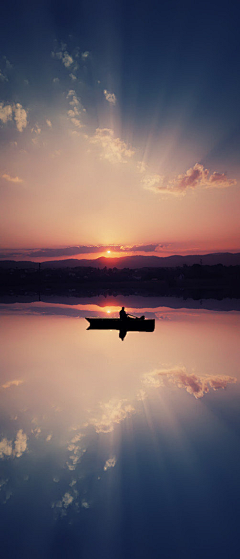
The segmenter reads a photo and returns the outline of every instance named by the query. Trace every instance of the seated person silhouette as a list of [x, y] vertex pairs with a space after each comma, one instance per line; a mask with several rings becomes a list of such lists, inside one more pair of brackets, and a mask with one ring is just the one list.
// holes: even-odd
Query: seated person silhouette
[[123, 306], [120, 312], [119, 311], [120, 319], [124, 321], [125, 320], [126, 320], [128, 316], [126, 312], [125, 313], [125, 309]]

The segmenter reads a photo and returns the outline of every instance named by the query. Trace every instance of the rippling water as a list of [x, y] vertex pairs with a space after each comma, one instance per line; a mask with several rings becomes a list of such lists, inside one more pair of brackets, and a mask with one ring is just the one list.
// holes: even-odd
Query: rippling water
[[154, 333], [129, 332], [122, 343], [116, 331], [88, 331], [85, 316], [118, 316], [119, 307], [109, 300], [70, 305], [55, 303], [18, 303], [1, 305], [1, 355], [0, 398], [1, 404], [0, 473], [1, 545], [4, 558], [128, 558], [238, 558], [240, 493], [239, 470], [240, 462], [239, 311], [229, 311], [162, 307], [145, 299], [140, 303], [132, 298], [127, 310], [133, 314], [157, 319]]

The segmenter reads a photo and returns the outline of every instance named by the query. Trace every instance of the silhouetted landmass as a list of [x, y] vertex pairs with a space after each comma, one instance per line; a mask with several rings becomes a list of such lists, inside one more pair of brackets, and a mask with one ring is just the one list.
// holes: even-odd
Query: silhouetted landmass
[[23, 295], [40, 292], [45, 295], [54, 294], [81, 297], [90, 297], [100, 295], [116, 295], [171, 296], [190, 297], [194, 299], [211, 298], [222, 299], [226, 297], [235, 298], [240, 298], [240, 265], [234, 266], [224, 266], [220, 264], [212, 266], [200, 264], [195, 264], [191, 266], [163, 267], [126, 268], [120, 269], [113, 267], [95, 268], [91, 266], [85, 267], [80, 266], [76, 267], [46, 268], [35, 263], [30, 267], [25, 267], [26, 262], [17, 267], [13, 266], [9, 268], [3, 267], [0, 271], [0, 289], [2, 294], [9, 295]]
[[[102, 257], [91, 260], [87, 259], [73, 259], [46, 261], [41, 263], [41, 268], [62, 268], [87, 267], [102, 268], [106, 267], [111, 268], [115, 267], [119, 269], [128, 268], [142, 268], [146, 267], [150, 268], [165, 267], [176, 267], [186, 265], [191, 266], [195, 264], [201, 264], [211, 266], [219, 264], [226, 266], [233, 266], [240, 265], [240, 253], [233, 254], [231, 253], [213, 253], [215, 254], [195, 255], [185, 255], [187, 256], [176, 255], [165, 257], [138, 255], [116, 258], [110, 258]], [[0, 268], [19, 268], [23, 269], [32, 268], [38, 268], [38, 263], [30, 261], [22, 261], [4, 260], [0, 262]]]

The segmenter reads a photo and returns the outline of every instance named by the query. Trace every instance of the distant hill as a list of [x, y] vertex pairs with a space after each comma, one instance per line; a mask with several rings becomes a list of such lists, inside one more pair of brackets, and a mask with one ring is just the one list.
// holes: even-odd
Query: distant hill
[[[138, 255], [116, 258], [111, 258], [101, 257], [93, 260], [83, 259], [72, 259], [49, 261], [41, 262], [41, 268], [51, 268], [80, 267], [113, 268], [115, 267], [120, 269], [124, 268], [163, 267], [174, 267], [186, 265], [191, 266], [194, 264], [213, 265], [221, 264], [225, 266], [236, 265], [240, 265], [240, 253], [212, 253], [214, 254], [196, 255], [189, 255], [183, 256], [179, 255], [175, 255], [167, 257], [149, 256], [144, 256]], [[38, 268], [38, 263], [30, 261], [21, 261], [5, 260], [0, 262], [0, 268], [17, 268], [21, 269], [34, 268]]]

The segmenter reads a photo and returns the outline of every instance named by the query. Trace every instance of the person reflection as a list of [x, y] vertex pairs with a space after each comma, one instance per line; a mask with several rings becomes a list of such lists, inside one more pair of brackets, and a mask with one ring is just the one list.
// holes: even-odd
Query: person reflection
[[122, 327], [121, 326], [119, 333], [119, 338], [123, 341], [127, 333], [127, 332], [126, 328]]
[[128, 317], [127, 312], [126, 314], [125, 309], [123, 306], [119, 313], [121, 322], [122, 323], [120, 327], [119, 336], [119, 338], [123, 341], [125, 337], [127, 332], [126, 327], [126, 321]]

